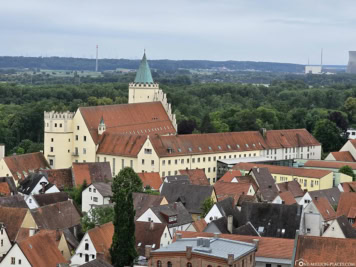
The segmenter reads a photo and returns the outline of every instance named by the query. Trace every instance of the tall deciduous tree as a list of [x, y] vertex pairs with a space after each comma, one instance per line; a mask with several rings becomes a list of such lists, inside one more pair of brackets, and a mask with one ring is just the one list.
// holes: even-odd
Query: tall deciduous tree
[[113, 266], [117, 267], [132, 266], [135, 259], [138, 256], [135, 247], [135, 225], [134, 221], [135, 213], [132, 194], [134, 192], [142, 192], [143, 188], [142, 182], [136, 173], [130, 168], [126, 167], [114, 178], [112, 186], [114, 206], [114, 218], [113, 222], [114, 226], [114, 232], [111, 249], [110, 247], [111, 258]]
[[341, 147], [342, 146], [344, 141], [341, 135], [341, 131], [340, 130], [336, 125], [336, 124], [327, 119], [322, 119], [324, 120], [319, 120], [316, 124], [313, 134], [318, 141], [321, 142], [323, 149], [324, 152], [338, 151]]
[[342, 167], [339, 170], [339, 172], [350, 176], [354, 179], [352, 180], [355, 181], [355, 175], [352, 168], [348, 165], [346, 165]]

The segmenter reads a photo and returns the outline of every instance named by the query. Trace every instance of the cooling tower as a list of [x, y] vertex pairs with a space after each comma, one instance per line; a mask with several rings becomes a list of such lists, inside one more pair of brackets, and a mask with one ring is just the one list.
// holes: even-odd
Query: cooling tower
[[349, 51], [349, 60], [347, 69], [347, 73], [349, 73], [356, 74], [356, 51]]

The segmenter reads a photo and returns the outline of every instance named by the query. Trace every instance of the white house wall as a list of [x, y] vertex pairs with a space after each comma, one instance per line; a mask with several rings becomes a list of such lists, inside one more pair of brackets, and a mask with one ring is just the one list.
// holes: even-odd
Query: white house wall
[[[82, 239], [76, 250], [74, 255], [72, 257], [70, 266], [76, 267], [84, 264], [85, 262], [86, 264], [85, 258], [85, 254], [89, 255], [89, 261], [95, 260], [97, 252], [92, 242], [88, 233], [87, 231]], [[88, 250], [85, 249], [85, 244], [88, 243], [89, 245]], [[79, 255], [82, 254], [81, 256]], [[93, 256], [94, 254], [94, 258]]]
[[345, 238], [345, 236], [338, 223], [337, 220], [334, 220], [326, 230], [323, 234], [322, 236], [325, 237], [341, 238]]
[[1, 257], [7, 253], [10, 249], [11, 247], [11, 243], [7, 234], [7, 233], [5, 229], [1, 229], [3, 230], [0, 230], [0, 257]]
[[[323, 219], [313, 202], [310, 202], [303, 211], [302, 218], [302, 232], [304, 235], [313, 236], [321, 236], [322, 232], [322, 227]], [[311, 229], [309, 233], [307, 233], [307, 229]]]
[[[1, 260], [0, 267], [33, 267], [28, 261], [27, 259], [19, 247], [17, 243], [16, 242], [2, 261]], [[15, 264], [12, 264], [12, 258], [15, 258]]]
[[211, 221], [218, 219], [222, 217], [222, 215], [216, 204], [213, 205], [213, 206], [205, 217], [204, 219], [208, 225]]
[[137, 220], [138, 221], [147, 222], [151, 221], [155, 223], [164, 223], [160, 221], [160, 220], [156, 215], [151, 209], [149, 209], [141, 215]]

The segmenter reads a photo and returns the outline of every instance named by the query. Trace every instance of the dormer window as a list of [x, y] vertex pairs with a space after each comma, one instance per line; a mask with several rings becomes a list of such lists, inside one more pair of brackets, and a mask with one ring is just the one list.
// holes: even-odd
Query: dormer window
[[211, 150], [213, 149], [209, 146], [208, 149]]
[[188, 148], [188, 151], [191, 152], [192, 152], [192, 148]]
[[199, 151], [202, 151], [202, 148], [200, 147], [198, 147]]
[[221, 146], [218, 146], [218, 149], [221, 150]]
[[228, 147], [226, 148], [231, 149], [231, 146], [229, 145], [226, 146]]
[[173, 216], [169, 216], [168, 218], [168, 222], [171, 223], [178, 221], [177, 220], [177, 216], [175, 215]]
[[249, 147], [249, 145], [247, 144], [245, 144], [248, 149]]
[[239, 150], [240, 148], [240, 146], [238, 144], [236, 145]]

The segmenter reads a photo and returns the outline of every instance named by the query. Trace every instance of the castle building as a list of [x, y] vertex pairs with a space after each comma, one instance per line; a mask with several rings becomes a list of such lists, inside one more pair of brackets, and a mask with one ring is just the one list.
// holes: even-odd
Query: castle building
[[175, 117], [165, 95], [157, 83], [153, 82], [151, 72], [147, 62], [146, 55], [144, 55], [134, 82], [129, 84], [129, 104], [87, 107], [80, 107], [75, 113], [67, 112], [63, 113], [45, 112], [45, 156], [52, 168], [69, 168], [73, 162], [110, 162], [112, 174], [116, 175], [123, 167], [131, 167], [137, 172], [159, 172], [161, 176], [176, 175], [181, 169], [204, 169], [207, 177], [212, 184], [216, 181], [217, 174], [217, 159], [228, 159], [262, 157], [272, 160], [281, 160], [298, 158], [321, 159], [321, 144], [305, 129], [288, 130], [258, 131], [223, 133], [183, 135], [177, 135], [177, 126]]

